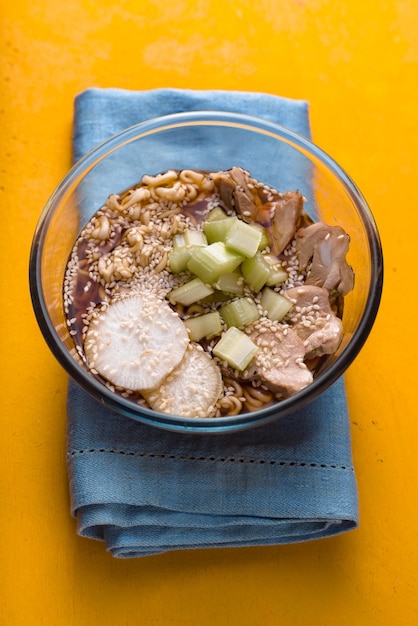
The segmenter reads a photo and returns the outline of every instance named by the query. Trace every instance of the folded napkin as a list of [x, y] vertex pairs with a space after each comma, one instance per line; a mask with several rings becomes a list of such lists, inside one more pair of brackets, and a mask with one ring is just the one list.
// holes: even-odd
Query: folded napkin
[[[357, 487], [352, 462], [349, 421], [343, 380], [341, 379], [324, 394], [304, 409], [291, 416], [257, 428], [230, 434], [214, 435], [173, 433], [144, 425], [105, 408], [71, 381], [69, 385], [67, 455], [72, 513], [77, 518], [77, 532], [83, 536], [104, 541], [108, 550], [116, 557], [137, 557], [181, 549], [285, 544], [327, 537], [356, 528], [358, 521]], [[223, 110], [256, 115], [310, 136], [307, 103], [259, 93], [165, 89], [137, 92], [112, 89], [89, 89], [75, 98], [74, 159], [78, 158], [112, 134], [141, 121], [169, 113], [194, 110]]]

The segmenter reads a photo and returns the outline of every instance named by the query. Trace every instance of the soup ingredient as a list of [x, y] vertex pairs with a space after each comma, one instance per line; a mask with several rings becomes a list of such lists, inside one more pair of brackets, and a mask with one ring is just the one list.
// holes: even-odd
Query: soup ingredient
[[256, 222], [258, 207], [261, 203], [256, 196], [251, 192], [245, 171], [238, 167], [233, 167], [229, 170], [215, 173], [212, 176], [221, 200], [228, 209], [234, 209], [241, 217], [245, 216], [245, 222]]
[[225, 322], [228, 327], [234, 326], [238, 328], [242, 328], [258, 319], [260, 315], [259, 311], [255, 302], [251, 297], [242, 297], [244, 298], [239, 298], [225, 305], [220, 308], [220, 313]]
[[222, 330], [222, 324], [220, 315], [218, 311], [214, 311], [185, 319], [184, 323], [189, 332], [189, 336], [191, 341], [197, 342], [204, 338], [209, 338], [221, 334]]
[[242, 263], [241, 268], [242, 273], [247, 283], [252, 291], [256, 292], [260, 291], [267, 282], [271, 274], [271, 267], [265, 259], [262, 253], [258, 252], [252, 257], [247, 259]]
[[247, 223], [257, 222], [266, 228], [269, 235], [271, 252], [275, 255], [279, 255], [292, 240], [297, 229], [299, 221], [303, 214], [304, 203], [302, 194], [298, 192], [287, 191], [274, 200], [263, 202], [257, 192], [249, 186], [247, 174], [240, 168], [234, 167], [227, 171], [214, 174], [213, 178], [221, 198], [227, 207], [236, 211], [242, 220]]
[[271, 252], [278, 256], [292, 240], [303, 212], [303, 196], [298, 192], [290, 192], [288, 191], [279, 199], [270, 203], [270, 213], [273, 215], [269, 229], [271, 233]]
[[213, 209], [204, 222], [203, 229], [209, 243], [213, 243], [217, 241], [225, 241], [229, 231], [234, 223], [238, 219], [234, 216], [227, 216], [220, 207], [219, 208], [223, 215], [223, 218], [216, 209], [218, 208]]
[[201, 300], [214, 293], [214, 289], [209, 285], [205, 284], [199, 277], [195, 277], [169, 292], [168, 297], [172, 302], [187, 306]]
[[289, 322], [294, 330], [303, 341], [305, 346], [306, 358], [334, 353], [340, 345], [343, 335], [343, 327], [341, 319], [334, 314], [330, 304], [328, 291], [323, 288], [305, 284], [305, 285], [286, 290], [286, 296], [294, 305], [288, 313]]
[[219, 368], [208, 354], [199, 344], [191, 343], [188, 347], [181, 362], [163, 382], [158, 389], [144, 394], [145, 398], [152, 409], [165, 413], [187, 417], [207, 417], [215, 414], [215, 406], [223, 390], [223, 382]]
[[94, 312], [87, 331], [84, 347], [87, 360], [90, 368], [118, 387], [130, 390], [148, 390], [157, 387], [181, 361], [189, 344], [188, 332], [179, 317], [166, 302], [151, 292], [121, 298], [110, 304], [98, 307]]
[[173, 238], [172, 243], [173, 247], [170, 253], [170, 271], [176, 274], [186, 271], [188, 262], [192, 253], [195, 248], [207, 245], [208, 241], [202, 231], [198, 230], [187, 230], [182, 234], [176, 234]]
[[255, 376], [276, 393], [278, 393], [283, 397], [288, 397], [299, 391], [311, 383], [313, 379], [313, 375], [304, 362], [305, 354], [305, 347], [301, 338], [291, 329], [285, 327], [278, 322], [272, 322], [265, 319], [255, 325], [249, 333], [250, 338], [257, 347], [254, 361]]
[[277, 286], [285, 282], [289, 278], [288, 273], [284, 270], [282, 265], [280, 261], [273, 255], [268, 254], [264, 254], [264, 260], [269, 267], [269, 275], [265, 284], [271, 287]]
[[265, 287], [262, 292], [260, 300], [260, 304], [263, 310], [265, 310], [269, 319], [273, 321], [281, 321], [289, 312], [293, 305], [291, 301], [285, 296], [280, 294], [269, 287]]
[[320, 221], [296, 232], [296, 251], [301, 271], [305, 270], [311, 262], [305, 284], [315, 285], [331, 291], [336, 291], [343, 296], [353, 289], [354, 283], [354, 273], [346, 260], [350, 239], [348, 234], [339, 226], [328, 226]]
[[192, 255], [187, 265], [188, 270], [197, 276], [206, 283], [214, 283], [222, 274], [232, 272], [242, 263], [243, 257], [239, 254], [231, 250], [221, 241], [217, 241], [207, 246], [199, 247]]
[[244, 293], [244, 278], [239, 270], [235, 271], [226, 273], [221, 275], [214, 285], [215, 288], [220, 291], [231, 296], [242, 296]]
[[223, 335], [213, 349], [213, 354], [221, 360], [226, 362], [228, 365], [237, 370], [242, 371], [247, 367], [257, 352], [258, 348], [244, 332], [232, 325]]
[[262, 237], [262, 230], [259, 228], [244, 222], [236, 218], [233, 222], [231, 228], [229, 229], [225, 238], [225, 243], [228, 247], [245, 256], [246, 257], [252, 257], [258, 251]]

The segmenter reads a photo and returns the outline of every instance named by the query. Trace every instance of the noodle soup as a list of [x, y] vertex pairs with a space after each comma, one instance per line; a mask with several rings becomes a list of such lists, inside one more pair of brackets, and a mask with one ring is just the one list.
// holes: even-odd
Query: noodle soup
[[312, 222], [304, 209], [304, 198], [296, 191], [279, 192], [254, 179], [250, 173], [236, 167], [220, 172], [204, 172], [195, 170], [167, 171], [155, 176], [145, 175], [137, 185], [121, 193], [111, 195], [83, 229], [74, 244], [66, 269], [63, 292], [65, 314], [77, 359], [110, 390], [146, 407], [174, 415], [200, 418], [233, 415], [255, 410], [294, 394], [311, 383], [322, 361], [335, 352], [343, 339], [341, 315], [344, 296], [353, 288], [353, 273], [346, 261], [349, 237], [340, 227]]

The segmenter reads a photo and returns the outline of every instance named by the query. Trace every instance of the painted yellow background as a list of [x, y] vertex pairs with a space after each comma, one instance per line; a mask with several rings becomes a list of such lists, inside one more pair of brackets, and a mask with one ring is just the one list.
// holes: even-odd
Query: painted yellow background
[[[418, 3], [414, 0], [124, 0], [36, 0], [1, 0], [0, 35], [0, 213], [1, 381], [0, 416], [0, 626], [184, 625], [295, 626], [411, 626], [418, 623], [418, 492], [417, 357], [418, 105]], [[160, 87], [214, 88], [259, 91], [310, 100], [313, 138], [351, 174], [370, 203], [380, 229], [386, 261], [385, 287], [379, 316], [367, 344], [346, 375], [351, 416], [354, 458], [359, 487], [361, 523], [359, 530], [335, 538], [294, 546], [179, 552], [140, 560], [120, 561], [106, 553], [102, 544], [77, 537], [70, 513], [65, 463], [65, 411], [66, 377], [44, 343], [32, 313], [27, 282], [28, 255], [33, 231], [44, 203], [70, 165], [73, 96], [89, 86], [146, 89]]]

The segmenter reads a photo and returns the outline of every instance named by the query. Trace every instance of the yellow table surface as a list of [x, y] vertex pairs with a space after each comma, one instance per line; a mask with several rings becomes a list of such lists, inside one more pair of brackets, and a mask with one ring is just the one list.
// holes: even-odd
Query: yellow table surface
[[[418, 508], [417, 335], [416, 308], [417, 304], [418, 154], [418, 3], [414, 0], [163, 0], [36, 0], [1, 0], [0, 89], [1, 306], [0, 563], [0, 626], [41, 625], [175, 625], [236, 624], [242, 626], [412, 625], [418, 623]], [[385, 287], [378, 318], [364, 349], [346, 374], [361, 517], [360, 529], [338, 537], [296, 545], [177, 552], [138, 560], [118, 560], [107, 554], [102, 543], [78, 537], [70, 512], [65, 460], [65, 404], [67, 377], [44, 343], [33, 314], [28, 290], [27, 269], [31, 238], [45, 201], [70, 166], [73, 96], [90, 86], [141, 89], [164, 87], [211, 88], [262, 91], [310, 101], [313, 138], [351, 174], [369, 202], [380, 230], [386, 261]]]

